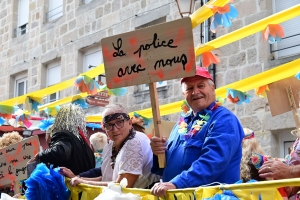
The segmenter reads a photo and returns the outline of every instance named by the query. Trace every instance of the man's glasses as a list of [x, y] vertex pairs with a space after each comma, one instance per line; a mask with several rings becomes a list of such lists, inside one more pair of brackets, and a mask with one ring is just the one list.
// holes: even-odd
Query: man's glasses
[[113, 123], [107, 123], [103, 125], [106, 130], [108, 131], [112, 130], [114, 126], [118, 129], [125, 127], [124, 126], [124, 120], [118, 120], [120, 121], [116, 121], [116, 122], [112, 124]]

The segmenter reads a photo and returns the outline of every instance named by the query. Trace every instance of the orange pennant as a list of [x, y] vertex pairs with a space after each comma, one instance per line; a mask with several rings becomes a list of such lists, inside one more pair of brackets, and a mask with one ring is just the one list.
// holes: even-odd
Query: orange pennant
[[206, 68], [211, 64], [213, 63], [216, 64], [220, 63], [220, 58], [211, 52], [206, 52], [202, 53], [202, 66]]
[[277, 35], [278, 38], [283, 38], [284, 36], [284, 30], [281, 25], [277, 24], [270, 24], [263, 30], [262, 34], [263, 32], [263, 38], [266, 40], [268, 40], [269, 36], [270, 35], [274, 37], [275, 39]]

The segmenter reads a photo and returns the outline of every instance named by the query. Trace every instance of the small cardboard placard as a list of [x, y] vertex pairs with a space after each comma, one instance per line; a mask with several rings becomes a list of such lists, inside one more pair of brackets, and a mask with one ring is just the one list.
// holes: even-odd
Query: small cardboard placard
[[195, 75], [195, 57], [193, 39], [191, 19], [189, 17], [181, 19], [157, 25], [126, 33], [105, 38], [101, 40], [102, 49], [104, 60], [106, 79], [107, 85], [110, 89], [147, 83], [158, 82], [165, 80], [175, 79], [183, 77], [187, 77]]
[[291, 111], [291, 106], [289, 102], [288, 96], [286, 88], [291, 85], [291, 87], [295, 101], [295, 105], [298, 109], [299, 108], [299, 104], [300, 86], [300, 81], [294, 77], [289, 78], [285, 79], [269, 84], [268, 86], [270, 91], [266, 91], [271, 112], [272, 116], [280, 115], [281, 114], [286, 112]]
[[2, 149], [0, 149], [0, 187], [11, 183], [14, 181], [18, 181], [20, 180], [27, 179], [27, 167], [26, 165], [29, 160], [34, 157], [34, 155], [38, 153], [40, 149], [39, 141], [38, 136], [32, 136], [31, 138], [25, 139], [18, 143], [14, 144]]

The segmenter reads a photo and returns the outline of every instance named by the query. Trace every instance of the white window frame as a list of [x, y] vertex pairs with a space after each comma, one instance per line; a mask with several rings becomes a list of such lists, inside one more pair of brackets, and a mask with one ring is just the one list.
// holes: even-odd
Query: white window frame
[[[64, 11], [64, 3], [63, 1], [65, 0], [49, 0], [49, 9], [47, 13], [46, 14], [46, 20], [48, 21], [52, 21], [61, 17], [62, 15], [63, 17]], [[61, 5], [56, 5], [54, 4], [58, 2], [60, 1], [62, 2]]]
[[[83, 53], [83, 72], [84, 72], [88, 71], [94, 67], [96, 67], [104, 62], [103, 60], [103, 56], [101, 47], [97, 46], [98, 47], [94, 47], [87, 50]], [[92, 61], [91, 63], [87, 61], [87, 56], [89, 56], [93, 54], [99, 54], [100, 58], [98, 63], [98, 61]], [[106, 79], [102, 77], [101, 76], [101, 81], [102, 83], [106, 83]], [[99, 76], [96, 76], [95, 79], [97, 81], [99, 81]]]
[[[27, 92], [27, 77], [25, 77], [23, 78], [15, 79], [15, 97], [21, 96], [26, 94]], [[19, 87], [18, 87], [20, 83], [21, 83], [24, 82], [24, 94], [18, 95], [19, 91]]]
[[81, 2], [85, 4], [85, 5], [88, 4], [94, 0], [81, 0]]
[[[280, 42], [275, 42], [272, 46], [272, 50], [276, 50], [273, 53], [275, 59], [278, 59], [287, 57], [295, 55], [299, 55], [300, 51], [300, 46], [293, 47], [286, 49], [282, 48], [293, 46], [292, 41], [293, 40], [297, 40], [297, 38], [299, 42], [300, 36], [300, 35], [284, 39]], [[296, 25], [300, 23], [300, 16], [294, 18], [280, 24], [284, 29], [285, 33], [285, 37], [288, 37], [295, 34], [299, 34], [300, 32], [296, 27], [292, 28], [294, 23], [294, 25]], [[276, 13], [282, 11], [276, 9], [276, 1], [278, 1], [286, 3], [291, 3], [292, 0], [288, 0], [290, 1], [273, 0], [272, 4], [273, 6], [273, 13]], [[293, 0], [294, 1], [296, 6], [300, 1], [298, 0]], [[278, 51], [280, 49], [284, 50]]]
[[[48, 87], [56, 84], [61, 82], [61, 66], [59, 61], [58, 61], [56, 62], [55, 62], [48, 64], [47, 69], [46, 82], [46, 86]], [[55, 83], [49, 83], [50, 75], [49, 76], [50, 72], [49, 73], [50, 69], [56, 68], [58, 67], [59, 69], [59, 75], [56, 76], [57, 77], [59, 76], [59, 81]], [[59, 100], [60, 96], [60, 92], [58, 90], [56, 93], [51, 94], [47, 96], [47, 103], [49, 103], [53, 102], [57, 100]], [[56, 98], [55, 99], [51, 99], [51, 95], [52, 95], [55, 94]]]
[[29, 15], [29, 0], [18, 0], [18, 19], [17, 28], [13, 31], [15, 31], [15, 35], [16, 37], [24, 34], [28, 32], [27, 29], [28, 29]]

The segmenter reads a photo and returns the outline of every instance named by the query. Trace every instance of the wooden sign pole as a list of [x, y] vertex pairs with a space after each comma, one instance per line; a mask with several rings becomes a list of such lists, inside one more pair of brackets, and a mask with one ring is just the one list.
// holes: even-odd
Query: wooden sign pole
[[[151, 103], [153, 116], [153, 120], [155, 133], [155, 136], [160, 137], [162, 137], [161, 132], [161, 122], [159, 106], [158, 99], [156, 84], [154, 81], [153, 83], [149, 83], [149, 87]], [[159, 168], [164, 168], [165, 166], [165, 154], [159, 154], [158, 157], [159, 164]]]
[[20, 190], [19, 181], [14, 181], [14, 194], [16, 194], [20, 193]]
[[294, 95], [293, 97], [293, 92], [291, 86], [287, 86], [289, 87], [286, 87], [286, 89], [288, 97], [292, 112], [293, 112], [293, 116], [295, 121], [296, 127], [298, 130], [300, 127], [300, 120], [297, 114], [297, 108], [295, 102]]

